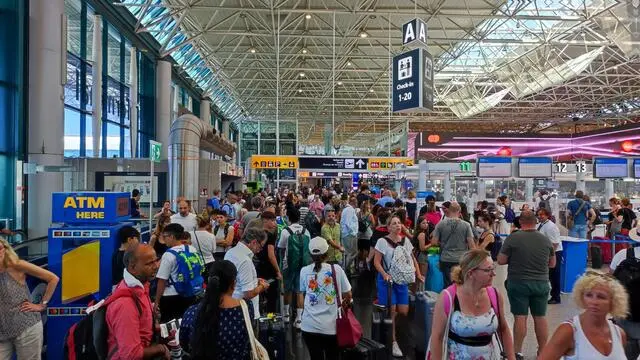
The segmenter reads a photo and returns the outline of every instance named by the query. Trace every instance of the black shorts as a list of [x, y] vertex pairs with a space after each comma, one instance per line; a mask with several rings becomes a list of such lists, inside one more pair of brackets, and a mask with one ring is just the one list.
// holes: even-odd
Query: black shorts
[[360, 250], [369, 250], [371, 246], [371, 241], [368, 239], [358, 239], [357, 246], [359, 251]]

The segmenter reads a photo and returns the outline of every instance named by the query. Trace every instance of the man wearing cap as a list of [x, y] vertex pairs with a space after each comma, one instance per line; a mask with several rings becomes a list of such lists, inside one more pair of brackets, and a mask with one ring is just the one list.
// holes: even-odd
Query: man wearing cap
[[302, 336], [313, 359], [336, 359], [340, 356], [336, 334], [336, 319], [338, 315], [337, 295], [340, 291], [342, 302], [342, 306], [346, 307], [351, 301], [351, 286], [343, 269], [337, 264], [332, 266], [326, 262], [329, 245], [323, 237], [315, 237], [309, 241], [309, 249], [314, 263], [303, 267], [300, 272], [300, 280], [298, 296], [298, 305], [304, 309], [302, 315], [300, 327], [302, 331]]

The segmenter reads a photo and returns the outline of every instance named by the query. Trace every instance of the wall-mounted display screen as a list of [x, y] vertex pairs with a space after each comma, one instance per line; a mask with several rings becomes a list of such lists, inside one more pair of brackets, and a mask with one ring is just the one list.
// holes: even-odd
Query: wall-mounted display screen
[[634, 158], [633, 161], [634, 177], [636, 178], [640, 178], [640, 158]]
[[510, 157], [479, 157], [477, 163], [477, 173], [478, 177], [485, 178], [504, 178], [512, 176], [511, 159]]
[[153, 182], [153, 194], [151, 194], [151, 181], [149, 172], [96, 172], [96, 176], [95, 191], [101, 191], [124, 192], [132, 193], [133, 189], [139, 189], [141, 196], [140, 203], [144, 203], [148, 204], [151, 198], [155, 206], [162, 206], [161, 202], [167, 199], [166, 173], [154, 173]]
[[626, 158], [606, 158], [593, 158], [594, 170], [594, 178], [623, 178], [628, 177], [628, 167]]
[[518, 176], [522, 178], [552, 178], [552, 158], [546, 157], [523, 157], [518, 159]]

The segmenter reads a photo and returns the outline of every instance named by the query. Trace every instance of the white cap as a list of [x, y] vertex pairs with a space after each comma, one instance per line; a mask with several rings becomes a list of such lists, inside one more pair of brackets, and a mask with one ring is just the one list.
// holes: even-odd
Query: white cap
[[309, 241], [309, 250], [312, 255], [320, 255], [324, 254], [328, 251], [329, 247], [329, 246], [327, 242], [324, 238], [320, 237], [315, 237]]

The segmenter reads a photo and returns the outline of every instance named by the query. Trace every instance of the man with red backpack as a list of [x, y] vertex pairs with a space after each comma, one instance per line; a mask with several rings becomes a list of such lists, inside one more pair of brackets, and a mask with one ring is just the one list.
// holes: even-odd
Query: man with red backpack
[[149, 283], [155, 276], [160, 266], [154, 249], [148, 245], [141, 244], [135, 246], [127, 251], [124, 256], [125, 269], [123, 275], [123, 279], [117, 286], [113, 293], [107, 300], [106, 321], [108, 330], [107, 343], [109, 358], [113, 360], [126, 360], [149, 359], [160, 357], [166, 359], [171, 358], [167, 346], [160, 344], [152, 344], [154, 328], [154, 313], [151, 301], [149, 297]]

